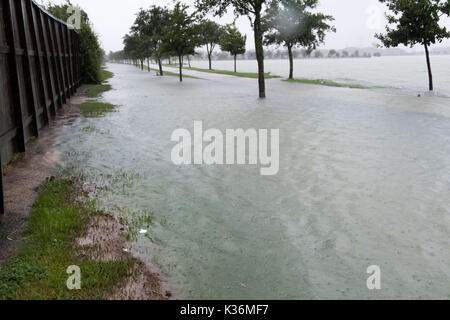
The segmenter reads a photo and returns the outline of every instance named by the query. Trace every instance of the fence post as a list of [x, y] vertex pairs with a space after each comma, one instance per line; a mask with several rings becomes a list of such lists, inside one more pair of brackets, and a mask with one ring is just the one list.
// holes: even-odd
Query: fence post
[[13, 107], [16, 117], [18, 131], [17, 136], [18, 148], [19, 152], [25, 152], [26, 148], [25, 133], [24, 120], [19, 86], [20, 87], [18, 75], [19, 69], [16, 54], [16, 42], [15, 44], [16, 32], [13, 26], [13, 22], [14, 16], [12, 11], [12, 7], [15, 0], [4, 0], [4, 14], [6, 37], [7, 43], [10, 49], [9, 55], [9, 62], [11, 85], [9, 88], [12, 99]]
[[5, 210], [4, 205], [4, 201], [3, 176], [3, 166], [1, 158], [1, 153], [2, 149], [0, 144], [0, 214], [4, 214]]
[[34, 132], [35, 137], [39, 137], [38, 110], [38, 103], [36, 83], [34, 83], [35, 76], [31, 64], [31, 56], [34, 54], [30, 48], [30, 45], [27, 40], [25, 33], [30, 31], [25, 29], [25, 25], [29, 27], [29, 22], [26, 15], [27, 8], [22, 6], [24, 0], [15, 1], [17, 6], [16, 9], [15, 7], [19, 37], [19, 41], [21, 48], [24, 52], [25, 59], [23, 59], [23, 70], [25, 82], [27, 101], [31, 106], [32, 120], [34, 128]]

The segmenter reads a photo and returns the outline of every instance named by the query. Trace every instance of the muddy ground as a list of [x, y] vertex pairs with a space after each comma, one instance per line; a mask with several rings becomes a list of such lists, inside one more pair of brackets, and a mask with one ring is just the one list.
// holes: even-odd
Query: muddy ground
[[[85, 95], [87, 87], [83, 86], [58, 113], [49, 126], [41, 129], [39, 138], [27, 144], [27, 152], [11, 165], [9, 172], [4, 176], [5, 214], [0, 216], [0, 265], [6, 262], [20, 247], [24, 239], [24, 229], [33, 205], [38, 197], [41, 186], [55, 175], [56, 166], [60, 158], [60, 154], [54, 147], [58, 137], [64, 134], [65, 129], [80, 115], [79, 106], [88, 99]], [[127, 227], [111, 216], [100, 214], [91, 218], [87, 233], [83, 238], [77, 240], [77, 244], [80, 248], [79, 254], [85, 255], [94, 260], [105, 260], [129, 258], [134, 258], [132, 251], [127, 245], [125, 233]], [[109, 299], [154, 300], [169, 299], [173, 296], [153, 266], [147, 265], [137, 260], [133, 274], [124, 286], [118, 286], [113, 294], [108, 297]], [[82, 251], [85, 245], [94, 245], [100, 249], [95, 252], [91, 250]]]

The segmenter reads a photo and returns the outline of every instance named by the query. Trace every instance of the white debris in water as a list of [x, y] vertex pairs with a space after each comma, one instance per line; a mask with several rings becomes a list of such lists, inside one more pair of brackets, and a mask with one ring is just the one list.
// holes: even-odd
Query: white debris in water
[[148, 231], [149, 230], [141, 229], [140, 232], [140, 234], [146, 234]]

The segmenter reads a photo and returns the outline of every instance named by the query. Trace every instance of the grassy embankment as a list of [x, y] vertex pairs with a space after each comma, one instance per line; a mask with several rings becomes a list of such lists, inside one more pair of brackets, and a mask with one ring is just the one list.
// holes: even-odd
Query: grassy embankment
[[101, 74], [101, 84], [93, 85], [88, 88], [86, 92], [86, 96], [91, 99], [84, 103], [80, 105], [80, 109], [84, 117], [91, 118], [96, 118], [104, 116], [108, 112], [113, 112], [117, 107], [117, 106], [107, 103], [97, 101], [92, 99], [99, 98], [101, 94], [107, 91], [111, 90], [111, 85], [104, 83], [115, 75], [112, 72], [102, 69]]
[[[78, 248], [75, 240], [84, 233], [89, 222], [89, 214], [94, 213], [88, 204], [83, 205], [75, 200], [76, 188], [72, 182], [64, 180], [53, 180], [44, 186], [40, 195], [31, 212], [29, 221], [25, 230], [25, 238], [22, 248], [7, 263], [0, 268], [0, 299], [23, 299], [27, 300], [68, 299], [104, 299], [114, 292], [115, 288], [129, 277], [136, 262], [133, 258], [122, 259], [115, 261], [95, 261], [84, 255], [77, 255]], [[68, 290], [66, 283], [69, 276], [66, 272], [68, 267], [74, 265], [79, 266], [82, 271], [82, 290]]]
[[[255, 79], [259, 78], [258, 77], [258, 73], [252, 73], [236, 72], [224, 70], [212, 70], [199, 68], [191, 67], [183, 67], [183, 69], [187, 70], [196, 71], [200, 72], [217, 74], [234, 76], [239, 77]], [[265, 73], [265, 78], [268, 79], [281, 78], [278, 76], [276, 76], [269, 73]], [[177, 68], [180, 66], [177, 64], [167, 64], [163, 66], [173, 68]]]

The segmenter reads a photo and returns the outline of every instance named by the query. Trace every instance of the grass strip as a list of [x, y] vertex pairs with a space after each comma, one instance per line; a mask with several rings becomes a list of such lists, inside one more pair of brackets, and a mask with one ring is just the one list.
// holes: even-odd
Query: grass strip
[[[32, 210], [25, 232], [26, 237], [20, 250], [7, 263], [0, 267], [0, 300], [13, 300], [73, 300], [104, 299], [114, 292], [114, 288], [131, 274], [135, 261], [131, 259], [104, 262], [94, 261], [87, 257], [77, 255], [77, 246], [74, 240], [82, 235], [89, 221], [88, 210], [75, 201], [76, 188], [71, 181], [61, 180], [55, 180], [46, 183]], [[81, 280], [82, 286], [81, 290], [69, 290], [66, 284], [68, 279], [67, 268], [74, 265], [78, 266], [82, 269]]]
[[[259, 78], [258, 77], [258, 73], [252, 73], [236, 72], [224, 70], [212, 70], [199, 68], [191, 67], [184, 67], [184, 69], [194, 71], [217, 74], [234, 76], [239, 77], [255, 79]], [[270, 79], [279, 78], [281, 77], [273, 75], [270, 73], [265, 73], [265, 79]], [[167, 67], [170, 67], [174, 68], [179, 66], [177, 65], [164, 65]]]

